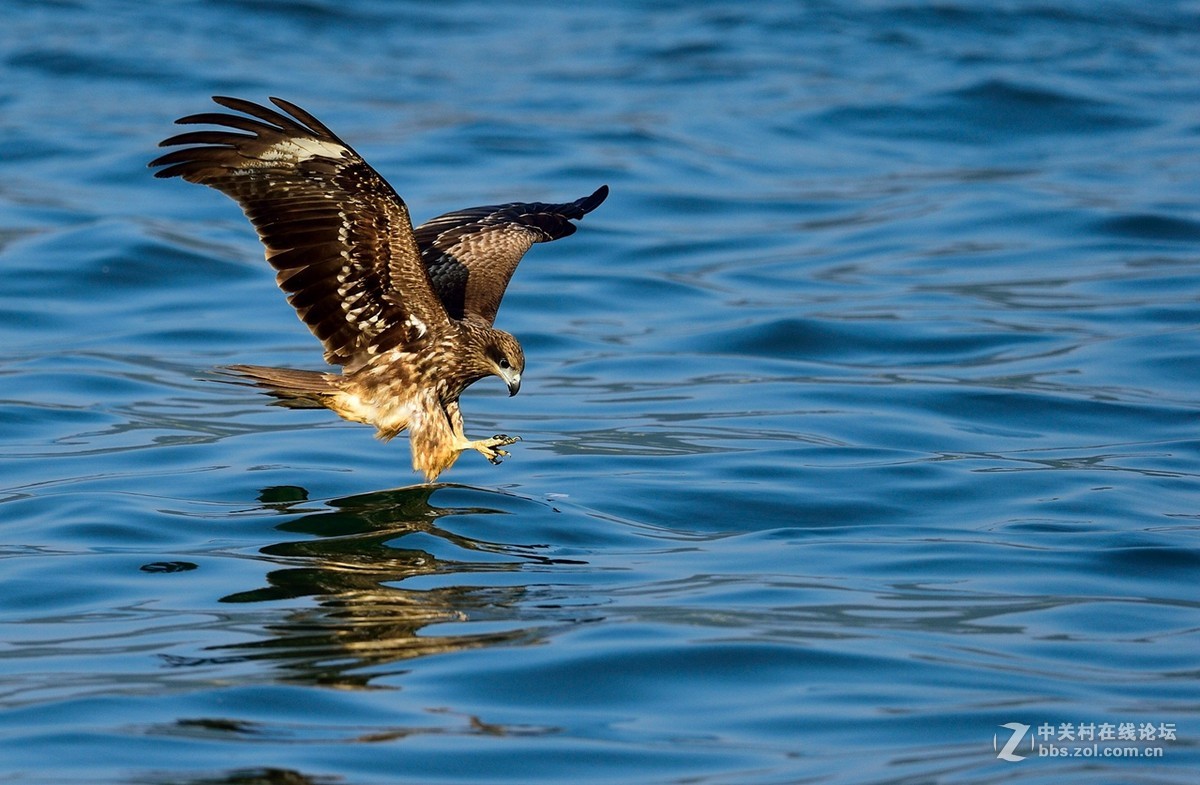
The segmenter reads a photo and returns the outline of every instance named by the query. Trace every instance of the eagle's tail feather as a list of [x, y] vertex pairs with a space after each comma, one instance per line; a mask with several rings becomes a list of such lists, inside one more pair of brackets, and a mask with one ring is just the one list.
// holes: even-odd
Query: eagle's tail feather
[[217, 369], [226, 375], [238, 377], [238, 381], [228, 380], [232, 383], [248, 383], [263, 389], [266, 394], [278, 399], [275, 404], [291, 408], [327, 408], [330, 397], [338, 390], [335, 375], [319, 372], [250, 365], [231, 365]]

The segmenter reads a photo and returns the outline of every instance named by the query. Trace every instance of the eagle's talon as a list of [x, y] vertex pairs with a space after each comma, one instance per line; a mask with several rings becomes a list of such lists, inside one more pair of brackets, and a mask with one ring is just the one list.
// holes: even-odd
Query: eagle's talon
[[509, 456], [508, 452], [496, 446], [489, 446], [484, 454], [488, 461], [494, 465], [498, 465], [501, 464], [503, 459]]
[[496, 435], [488, 439], [480, 440], [469, 445], [482, 454], [492, 465], [499, 465], [503, 458], [509, 457], [510, 453], [501, 448], [519, 441], [519, 437], [510, 437], [506, 435]]

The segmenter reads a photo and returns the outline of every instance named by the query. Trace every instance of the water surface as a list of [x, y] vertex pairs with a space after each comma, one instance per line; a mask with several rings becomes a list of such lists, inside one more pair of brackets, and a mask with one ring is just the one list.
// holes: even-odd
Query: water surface
[[[1200, 9], [1188, 2], [615, 4], [491, 3], [17, 2], [0, 33], [0, 546], [0, 780], [19, 783], [971, 783], [1186, 783], [1200, 767], [1197, 436], [1200, 291]], [[521, 338], [529, 362], [521, 396], [482, 381], [463, 400], [470, 434], [519, 433], [524, 439], [501, 468], [468, 454], [434, 488], [417, 485], [406, 446], [320, 412], [280, 411], [244, 389], [213, 383], [210, 368], [232, 362], [316, 367], [320, 350], [278, 293], [248, 223], [219, 193], [151, 177], [145, 166], [176, 116], [207, 110], [210, 94], [287, 98], [313, 111], [368, 158], [407, 199], [417, 220], [477, 203], [574, 199], [607, 182], [613, 194], [570, 239], [533, 249], [519, 271], [497, 322]], [[1080, 747], [1058, 735], [1131, 723], [1144, 738], [1102, 740], [1086, 758], [1037, 754]], [[1014, 723], [1030, 726], [1013, 762], [997, 758]]]

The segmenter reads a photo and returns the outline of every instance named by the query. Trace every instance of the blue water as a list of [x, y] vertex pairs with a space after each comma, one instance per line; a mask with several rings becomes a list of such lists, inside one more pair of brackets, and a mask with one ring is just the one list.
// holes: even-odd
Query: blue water
[[[11, 0], [0, 36], [0, 782], [27, 784], [725, 783], [1194, 783], [1200, 764], [1200, 47], [1200, 6], [1190, 2], [1059, 2], [555, 3], [132, 2]], [[231, 362], [317, 367], [320, 349], [279, 295], [251, 229], [231, 202], [206, 188], [152, 179], [146, 165], [178, 116], [208, 110], [210, 94], [288, 98], [311, 110], [364, 154], [407, 199], [417, 220], [473, 204], [577, 198], [608, 182], [613, 194], [570, 238], [533, 249], [518, 272], [497, 323], [521, 338], [529, 362], [521, 395], [509, 400], [497, 379], [478, 383], [464, 399], [468, 433], [524, 436], [500, 468], [468, 454], [434, 488], [418, 486], [403, 439], [389, 444], [326, 413], [274, 409], [252, 392], [211, 382], [210, 368]], [[999, 759], [1014, 722], [1029, 726], [1010, 761]], [[1071, 743], [1088, 725], [1115, 738]], [[1124, 722], [1152, 736], [1115, 739]]]

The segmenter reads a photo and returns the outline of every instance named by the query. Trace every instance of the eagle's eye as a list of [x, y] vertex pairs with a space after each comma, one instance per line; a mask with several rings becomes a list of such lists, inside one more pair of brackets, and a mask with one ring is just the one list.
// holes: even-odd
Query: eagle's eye
[[508, 359], [502, 357], [499, 361], [499, 367], [502, 369], [508, 369], [511, 367]]

